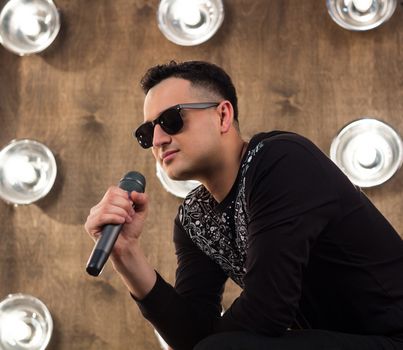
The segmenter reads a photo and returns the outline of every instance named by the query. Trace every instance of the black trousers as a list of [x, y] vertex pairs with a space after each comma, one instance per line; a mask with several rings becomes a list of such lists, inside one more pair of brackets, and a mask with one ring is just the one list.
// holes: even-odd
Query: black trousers
[[193, 350], [403, 350], [403, 338], [394, 337], [376, 336], [357, 335], [321, 330], [294, 330], [286, 332], [283, 337], [270, 337], [244, 332], [239, 332], [217, 333], [206, 338], [196, 345]]

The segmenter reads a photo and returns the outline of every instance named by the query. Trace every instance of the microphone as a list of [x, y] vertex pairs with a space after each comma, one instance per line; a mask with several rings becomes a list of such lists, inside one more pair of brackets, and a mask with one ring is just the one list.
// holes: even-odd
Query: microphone
[[[90, 256], [86, 268], [87, 273], [93, 276], [98, 276], [101, 272], [105, 264], [108, 259], [114, 245], [122, 228], [123, 224], [108, 224], [103, 227], [101, 235], [98, 239]], [[118, 186], [129, 193], [133, 191], [144, 193], [146, 182], [144, 176], [138, 172], [132, 171], [124, 176], [120, 181]]]

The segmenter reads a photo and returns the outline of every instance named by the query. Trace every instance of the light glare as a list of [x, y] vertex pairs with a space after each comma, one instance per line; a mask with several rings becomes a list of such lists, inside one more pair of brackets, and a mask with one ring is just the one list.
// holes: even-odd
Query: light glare
[[375, 166], [377, 162], [377, 149], [373, 147], [366, 144], [362, 144], [358, 147], [357, 152], [357, 160], [359, 164], [365, 168], [371, 168]]
[[16, 155], [18, 156], [11, 157], [6, 161], [4, 172], [5, 172], [5, 176], [8, 181], [13, 184], [20, 183], [31, 184], [35, 183], [38, 179], [38, 177], [34, 167], [30, 162], [28, 156], [20, 156]]
[[37, 16], [35, 16], [34, 12], [25, 6], [21, 6], [21, 7], [17, 9], [15, 15], [14, 20], [19, 27], [23, 34], [27, 36], [32, 36], [34, 37], [40, 35], [41, 29]]
[[4, 314], [6, 315], [1, 318], [0, 326], [3, 330], [4, 334], [4, 340], [10, 344], [15, 346], [18, 342], [22, 342], [32, 337], [32, 331], [31, 327], [22, 320], [25, 316], [25, 312], [17, 312], [19, 311], [8, 314]]
[[371, 7], [373, 3], [373, 0], [352, 0], [353, 2], [354, 7], [359, 11], [363, 13], [367, 12]]
[[179, 0], [175, 5], [174, 9], [175, 15], [176, 16], [182, 21], [186, 24], [190, 26], [194, 26], [198, 24], [201, 20], [201, 14], [199, 8], [199, 7], [194, 1], [184, 0]]

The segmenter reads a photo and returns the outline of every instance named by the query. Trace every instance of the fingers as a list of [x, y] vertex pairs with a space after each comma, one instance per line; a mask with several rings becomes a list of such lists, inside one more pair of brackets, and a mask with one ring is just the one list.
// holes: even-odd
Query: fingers
[[131, 223], [135, 214], [133, 207], [133, 201], [129, 196], [127, 192], [115, 186], [111, 186], [107, 191], [101, 201], [90, 210], [90, 213], [84, 226], [86, 230], [91, 236], [96, 237], [100, 232], [102, 228], [105, 224], [118, 224]]
[[128, 213], [131, 212], [133, 203], [129, 196], [128, 192], [116, 186], [111, 186], [107, 191], [102, 199], [100, 203], [101, 206], [104, 205], [108, 204], [112, 206], [116, 206], [121, 208], [127, 211]]

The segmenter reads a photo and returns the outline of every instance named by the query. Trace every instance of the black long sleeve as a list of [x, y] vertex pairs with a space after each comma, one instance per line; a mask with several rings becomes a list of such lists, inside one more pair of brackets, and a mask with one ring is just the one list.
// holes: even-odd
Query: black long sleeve
[[[302, 313], [313, 327], [362, 334], [391, 334], [403, 331], [403, 281], [399, 276], [403, 270], [403, 242], [386, 220], [360, 191], [356, 189], [331, 161], [309, 141], [295, 134], [282, 133], [271, 135], [260, 135], [252, 141], [233, 188], [223, 203], [208, 202], [203, 191], [197, 200], [186, 202], [175, 221], [174, 238], [178, 262], [175, 288], [166, 284], [160, 276], [151, 292], [139, 305], [145, 317], [151, 321], [170, 345], [177, 350], [190, 349], [201, 339], [209, 334], [222, 331], [243, 330], [279, 337], [294, 323], [297, 313]], [[232, 278], [244, 289], [241, 294], [220, 318], [220, 301], [227, 275]], [[230, 218], [236, 221], [229, 225]]]
[[175, 288], [165, 282], [161, 276], [157, 273], [157, 281], [154, 287], [144, 300], [137, 301], [143, 314], [154, 326], [165, 340], [169, 344], [176, 350], [192, 349], [199, 340], [214, 332], [215, 321], [220, 318], [221, 306], [221, 299], [227, 277], [218, 265], [197, 248], [181, 228], [177, 218], [175, 222], [174, 239], [178, 263]]

